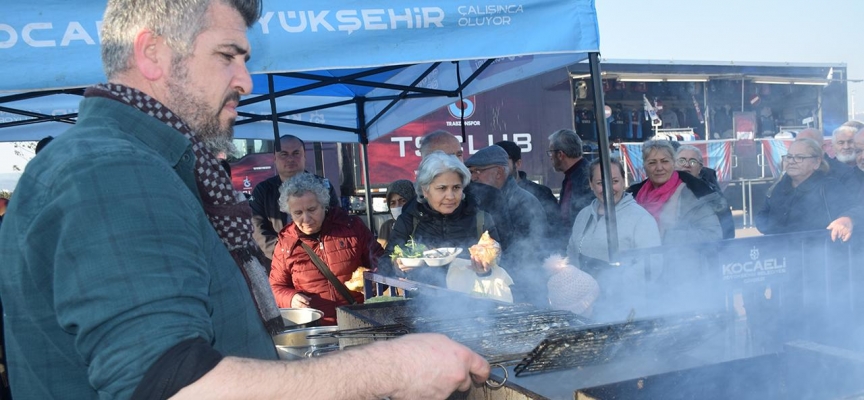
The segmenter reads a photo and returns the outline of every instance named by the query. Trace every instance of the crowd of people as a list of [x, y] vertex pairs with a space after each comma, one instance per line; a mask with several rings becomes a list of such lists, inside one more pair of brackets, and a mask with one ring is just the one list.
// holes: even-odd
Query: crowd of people
[[[585, 158], [581, 139], [574, 130], [562, 129], [549, 135], [548, 162], [564, 176], [557, 199], [550, 188], [526, 179], [518, 144], [506, 140], [479, 150], [465, 160], [460, 139], [446, 131], [430, 132], [419, 141], [421, 158], [414, 180], [398, 180], [388, 185], [386, 199], [392, 218], [375, 235], [361, 220], [342, 209], [331, 181], [305, 171], [305, 142], [294, 135], [281, 136], [274, 158], [277, 174], [257, 186], [248, 200], [234, 190], [224, 163], [215, 156], [231, 138], [239, 97], [251, 92], [251, 78], [244, 65], [252, 51], [245, 32], [261, 15], [261, 2], [232, 0], [143, 1], [109, 0], [102, 28], [102, 57], [108, 82], [86, 90], [77, 124], [62, 136], [41, 142], [11, 201], [0, 198], [0, 285], [12, 392], [19, 398], [341, 398], [441, 398], [486, 380], [490, 364], [479, 355], [440, 334], [414, 334], [300, 362], [278, 362], [271, 336], [284, 328], [279, 308], [313, 308], [323, 311], [322, 324], [336, 324], [336, 308], [365, 301], [361, 292], [344, 284], [363, 269], [443, 287], [454, 287], [456, 268], [418, 268], [404, 263], [396, 253], [411, 246], [473, 249], [457, 259], [468, 291], [546, 307], [554, 306], [590, 316], [594, 300], [603, 299], [603, 276], [615, 261], [608, 245], [606, 215], [615, 210], [618, 252], [675, 244], [692, 244], [735, 238], [735, 225], [715, 171], [706, 167], [699, 148], [663, 140], [646, 141], [641, 148], [647, 179], [625, 188], [623, 162], [613, 158], [605, 181], [601, 162]], [[832, 239], [847, 241], [864, 215], [864, 130], [852, 121], [832, 133], [834, 158], [827, 156], [820, 130], [802, 131], [783, 157], [784, 174], [771, 189], [756, 217], [757, 229], [766, 234], [828, 229]], [[497, 285], [497, 293], [483, 293], [489, 281]]]

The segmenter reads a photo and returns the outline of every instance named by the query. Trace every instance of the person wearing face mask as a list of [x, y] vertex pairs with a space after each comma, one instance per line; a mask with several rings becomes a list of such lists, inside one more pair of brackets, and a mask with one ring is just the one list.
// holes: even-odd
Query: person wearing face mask
[[694, 243], [721, 240], [724, 234], [717, 213], [729, 207], [724, 198], [709, 187], [704, 181], [687, 173], [680, 173], [675, 170], [674, 148], [668, 140], [651, 140], [643, 143], [642, 148], [643, 165], [648, 178], [642, 182], [630, 186], [626, 191], [634, 195], [636, 202], [650, 213], [658, 223], [661, 240], [664, 244], [675, 244]]
[[[269, 280], [278, 306], [282, 308], [313, 308], [324, 312], [321, 325], [334, 325], [336, 321], [336, 307], [353, 303], [344, 293], [353, 297], [353, 302], [362, 303], [364, 298], [362, 293], [350, 291], [330, 281], [321, 269], [326, 267], [339, 282], [347, 282], [358, 267], [365, 267], [375, 271], [378, 258], [384, 254], [383, 248], [375, 241], [372, 234], [359, 217], [349, 215], [340, 208], [329, 208], [329, 192], [321, 180], [309, 173], [300, 173], [281, 184], [279, 203], [281, 208], [293, 221], [281, 231], [275, 248]], [[316, 265], [316, 258], [320, 260], [322, 265]]]
[[386, 247], [390, 233], [396, 221], [402, 212], [402, 208], [410, 201], [415, 198], [415, 193], [412, 181], [404, 180], [397, 180], [388, 185], [386, 195], [386, 200], [392, 219], [383, 223], [378, 232], [378, 241], [382, 247]]

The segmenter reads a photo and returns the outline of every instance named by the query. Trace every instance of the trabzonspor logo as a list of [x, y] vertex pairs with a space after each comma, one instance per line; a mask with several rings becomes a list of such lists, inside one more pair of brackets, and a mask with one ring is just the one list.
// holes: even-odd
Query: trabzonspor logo
[[462, 118], [470, 118], [473, 114], [475, 110], [474, 102], [468, 99], [465, 99], [452, 103], [448, 106], [448, 110], [451, 116], [457, 119]]

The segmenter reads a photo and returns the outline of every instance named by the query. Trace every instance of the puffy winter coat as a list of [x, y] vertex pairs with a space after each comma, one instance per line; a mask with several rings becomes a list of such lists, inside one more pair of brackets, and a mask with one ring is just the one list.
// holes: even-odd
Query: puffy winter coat
[[[402, 213], [397, 220], [390, 235], [386, 249], [386, 254], [391, 255], [396, 245], [403, 246], [412, 238], [417, 242], [425, 245], [429, 248], [452, 247], [463, 247], [463, 254], [467, 256], [469, 247], [477, 243], [481, 234], [485, 231], [489, 231], [490, 236], [494, 239], [499, 240], [499, 234], [490, 214], [478, 209], [472, 202], [465, 199], [453, 213], [445, 215], [434, 210], [425, 203], [414, 201], [409, 202], [403, 209]], [[408, 279], [414, 280], [438, 286], [445, 287], [446, 268], [416, 268], [408, 273]], [[397, 273], [398, 268], [392, 266], [391, 260], [387, 257], [382, 260], [382, 267], [386, 265], [390, 266], [390, 273]], [[483, 216], [478, 227], [478, 213], [482, 213]]]
[[763, 204], [756, 214], [755, 219], [757, 229], [764, 234], [774, 234], [815, 230], [824, 230], [833, 220], [846, 213], [854, 205], [861, 201], [852, 197], [857, 194], [857, 188], [851, 190], [833, 176], [817, 170], [807, 179], [796, 187], [792, 187], [791, 179], [785, 175], [774, 185], [769, 189]]
[[[349, 215], [339, 208], [331, 208], [327, 213], [317, 238], [303, 234], [293, 222], [283, 228], [276, 245], [269, 279], [279, 308], [291, 308], [291, 300], [295, 294], [302, 293], [310, 297], [310, 307], [323, 311], [322, 325], [335, 325], [336, 307], [349, 304], [311, 261], [310, 257], [302, 247], [301, 242], [307, 244], [321, 260], [325, 262], [337, 279], [344, 283], [349, 280], [356, 269], [361, 266], [373, 269], [377, 268], [377, 260], [385, 253], [370, 231], [358, 217]], [[358, 303], [363, 303], [363, 293], [351, 292]]]

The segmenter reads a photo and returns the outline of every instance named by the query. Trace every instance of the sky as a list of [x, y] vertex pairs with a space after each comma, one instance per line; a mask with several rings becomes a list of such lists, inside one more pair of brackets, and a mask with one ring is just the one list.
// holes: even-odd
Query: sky
[[[616, 59], [711, 61], [793, 62], [798, 63], [847, 63], [849, 79], [864, 80], [864, 31], [859, 22], [864, 13], [864, 0], [725, 0], [717, 1], [695, 0], [596, 0], [600, 32], [600, 50], [603, 58]], [[12, 153], [11, 145], [0, 143], [0, 173], [12, 172], [12, 165], [21, 163], [21, 159]], [[859, 113], [864, 113], [864, 83], [849, 83], [850, 101]]]
[[[716, 1], [694, 0], [596, 0], [600, 32], [601, 57], [611, 59], [628, 59], [818, 63], [847, 63], [849, 79], [864, 80], [864, 30], [860, 22], [864, 12], [864, 0], [722, 0]], [[864, 113], [864, 83], [849, 83], [850, 103], [854, 95], [856, 112]]]

